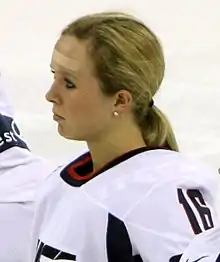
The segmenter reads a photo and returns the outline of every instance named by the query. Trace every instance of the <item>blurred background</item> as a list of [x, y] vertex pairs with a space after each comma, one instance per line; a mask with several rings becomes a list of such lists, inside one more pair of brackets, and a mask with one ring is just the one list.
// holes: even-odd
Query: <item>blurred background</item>
[[163, 44], [167, 63], [166, 75], [161, 89], [155, 99], [155, 103], [167, 114], [173, 126], [182, 151], [198, 156], [215, 168], [220, 167], [220, 90], [219, 86], [220, 66], [220, 18], [219, 14], [220, 0], [187, 0], [183, 1], [169, 0], [135, 0], [95, 0], [91, 1], [85, 0], [78, 1], [72, 0], [40, 0], [36, 1], [24, 0], [8, 0], [1, 3], [0, 14], [0, 71], [5, 81], [15, 107], [17, 120], [25, 137], [33, 151], [54, 161], [59, 164], [76, 156], [85, 151], [87, 146], [83, 143], [66, 141], [57, 134], [56, 125], [52, 120], [51, 107], [45, 100], [44, 96], [51, 84], [53, 76], [51, 75], [49, 66], [53, 47], [63, 27], [76, 18], [87, 13], [102, 11], [125, 11], [138, 16], [152, 29], [156, 32]]

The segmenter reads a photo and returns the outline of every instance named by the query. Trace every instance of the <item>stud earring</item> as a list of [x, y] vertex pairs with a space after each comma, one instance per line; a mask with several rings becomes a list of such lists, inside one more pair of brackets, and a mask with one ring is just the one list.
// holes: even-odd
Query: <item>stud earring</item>
[[119, 115], [117, 111], [116, 110], [113, 114], [115, 115], [113, 116], [118, 116]]

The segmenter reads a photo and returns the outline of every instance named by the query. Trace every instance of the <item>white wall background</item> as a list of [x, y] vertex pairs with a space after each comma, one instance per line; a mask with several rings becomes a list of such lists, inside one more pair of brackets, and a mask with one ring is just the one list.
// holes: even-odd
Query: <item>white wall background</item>
[[163, 43], [167, 60], [167, 73], [160, 93], [157, 97], [156, 102], [168, 115], [174, 127], [182, 150], [202, 157], [216, 168], [220, 166], [220, 89], [219, 85], [220, 71], [220, 0], [214, 0], [134, 0], [79, 0], [8, 0], [2, 2], [0, 8], [0, 69], [7, 83], [15, 105], [18, 119], [24, 135], [35, 152], [59, 162], [77, 155], [86, 148], [84, 144], [66, 141], [58, 136], [56, 132], [56, 124], [52, 122], [50, 105], [45, 102], [44, 95], [51, 83], [52, 79], [49, 66], [52, 49], [61, 29], [72, 20], [81, 15], [90, 12], [107, 10], [128, 11], [139, 16], [159, 35]]

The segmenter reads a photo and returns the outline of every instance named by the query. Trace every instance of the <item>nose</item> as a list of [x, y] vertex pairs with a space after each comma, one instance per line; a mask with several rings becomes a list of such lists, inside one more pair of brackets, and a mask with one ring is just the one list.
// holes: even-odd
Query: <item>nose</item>
[[55, 80], [54, 82], [46, 94], [45, 97], [48, 102], [54, 103], [58, 103], [59, 99], [58, 98], [58, 94], [56, 90]]

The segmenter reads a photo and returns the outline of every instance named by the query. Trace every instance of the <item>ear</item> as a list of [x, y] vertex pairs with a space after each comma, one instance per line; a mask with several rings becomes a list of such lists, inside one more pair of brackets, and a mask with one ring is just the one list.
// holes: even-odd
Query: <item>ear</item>
[[120, 90], [120, 91], [116, 93], [115, 98], [114, 111], [119, 112], [117, 113], [121, 114], [125, 112], [130, 111], [132, 104], [133, 99], [131, 93], [129, 91], [125, 90]]

